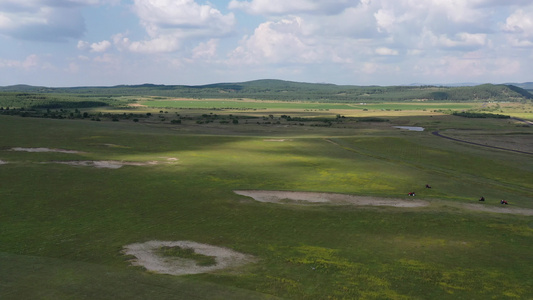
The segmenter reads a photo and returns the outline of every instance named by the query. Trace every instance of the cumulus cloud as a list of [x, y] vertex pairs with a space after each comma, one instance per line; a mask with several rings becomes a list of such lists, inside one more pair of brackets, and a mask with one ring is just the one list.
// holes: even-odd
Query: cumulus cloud
[[141, 25], [144, 27], [150, 38], [142, 41], [131, 41], [127, 38], [123, 38], [118, 41], [122, 46], [134, 52], [154, 53], [163, 52], [171, 52], [179, 49], [183, 41], [191, 38], [224, 36], [232, 31], [235, 24], [235, 16], [231, 13], [224, 15], [210, 4], [201, 5], [192, 0], [134, 0], [134, 11], [140, 19]]
[[512, 45], [519, 47], [529, 47], [533, 46], [533, 6], [528, 10], [519, 9], [515, 11], [507, 18], [505, 22], [502, 26], [503, 31], [509, 34], [508, 39]]
[[375, 53], [379, 55], [390, 56], [398, 55], [400, 53], [396, 50], [385, 47], [380, 47], [375, 50]]
[[88, 42], [79, 40], [77, 44], [77, 48], [80, 50], [85, 50], [89, 49], [90, 45]]
[[109, 41], [105, 40], [100, 42], [91, 44], [91, 46], [90, 47], [92, 52], [103, 52], [107, 50], [107, 49], [111, 47], [111, 43]]
[[1, 60], [0, 58], [0, 68], [15, 68], [26, 69], [26, 70], [34, 68], [39, 66], [40, 65], [40, 61], [39, 57], [35, 54], [32, 54], [28, 56], [23, 60]]
[[269, 63], [292, 62], [315, 62], [320, 56], [320, 47], [315, 47], [314, 42], [314, 38], [307, 36], [303, 33], [303, 28], [302, 19], [298, 17], [294, 17], [289, 19], [284, 19], [276, 22], [271, 21], [260, 24], [255, 30], [253, 36], [245, 37], [241, 42], [241, 46], [235, 49], [231, 55], [234, 60], [252, 64], [269, 62]]
[[[40, 50], [28, 47], [19, 48], [11, 38], [45, 41], [77, 41], [78, 53], [69, 54], [66, 48], [60, 49], [61, 55], [48, 59], [63, 70], [83, 70], [82, 75], [92, 63], [99, 68], [132, 69], [140, 64], [153, 65], [168, 70], [192, 68], [215, 70], [209, 74], [226, 74], [231, 71], [222, 68], [228, 66], [246, 76], [247, 72], [301, 76], [308, 78], [321, 73], [342, 77], [374, 79], [391, 78], [407, 72], [425, 78], [429, 76], [453, 76], [453, 81], [463, 78], [497, 74], [491, 71], [497, 69], [500, 74], [527, 73], [527, 67], [532, 67], [533, 56], [530, 50], [533, 46], [533, 3], [529, 0], [249, 0], [45, 0], [0, 0], [0, 40], [10, 43], [6, 48], [22, 49], [21, 53], [0, 61], [0, 67], [37, 70], [43, 67], [44, 55], [28, 56]], [[101, 12], [97, 6], [104, 8], [99, 25], [86, 31], [94, 40], [86, 41], [84, 17], [95, 18]], [[75, 59], [75, 63], [61, 62], [66, 56]], [[513, 58], [502, 60], [509, 53], [513, 53]], [[95, 25], [98, 19], [93, 19], [86, 24]], [[53, 48], [48, 43], [42, 52]], [[114, 20], [113, 27], [103, 23]], [[109, 8], [110, 3], [122, 6]]]
[[110, 48], [112, 44], [109, 41], [105, 40], [103, 41], [90, 44], [89, 42], [83, 41], [79, 40], [81, 41], [78, 41], [77, 46], [78, 49], [83, 51], [88, 50], [91, 52], [104, 52]]
[[146, 53], [151, 53], [172, 52], [178, 50], [180, 47], [180, 35], [160, 35], [155, 37], [150, 40], [129, 42], [128, 39], [123, 40], [128, 49], [133, 52]]
[[521, 68], [520, 62], [514, 59], [486, 57], [481, 53], [475, 53], [472, 55], [469, 54], [460, 56], [444, 56], [437, 59], [427, 60], [423, 60], [416, 64], [415, 70], [428, 77], [437, 80], [441, 80], [447, 78], [456, 78], [460, 80], [476, 80], [476, 78], [502, 78], [502, 75], [509, 75], [518, 73]]
[[[258, 25], [252, 33], [243, 37], [239, 45], [228, 55], [232, 64], [253, 64], [259, 67], [273, 66], [278, 69], [289, 66], [295, 69], [307, 65], [327, 63], [346, 69], [357, 70], [365, 74], [385, 74], [389, 76], [406, 71], [425, 77], [430, 70], [418, 64], [419, 60], [447, 74], [461, 78], [470, 69], [472, 77], [490, 73], [482, 64], [489, 63], [492, 68], [501, 68], [492, 61], [512, 45], [526, 47], [533, 46], [533, 15], [525, 7], [532, 3], [524, 0], [510, 0], [506, 2], [491, 0], [451, 1], [437, 0], [392, 0], [324, 1], [299, 0], [295, 1], [232, 0], [227, 8], [244, 11], [249, 14], [266, 16], [267, 20]], [[507, 32], [510, 43], [502, 43], [501, 31]], [[334, 3], [336, 10], [325, 10], [323, 6]], [[477, 57], [470, 57], [469, 53], [476, 53]], [[512, 67], [517, 64], [507, 61]]]
[[100, 0], [47, 0], [45, 1], [33, 0], [20, 1], [16, 0], [2, 0], [0, 3], [0, 34], [14, 38], [27, 40], [46, 41], [64, 41], [82, 36], [85, 30], [85, 24], [81, 11], [81, 7], [100, 4]]
[[208, 59], [212, 58], [216, 56], [216, 53], [219, 42], [219, 40], [215, 39], [210, 39], [209, 41], [204, 43], [200, 43], [198, 46], [193, 49], [192, 54], [192, 58], [195, 59]]
[[321, 14], [336, 14], [353, 5], [355, 1], [345, 0], [294, 0], [290, 1], [282, 0], [260, 0], [244, 1], [232, 0], [228, 6], [231, 9], [240, 9], [250, 14], [259, 15], [278, 15], [302, 13]]

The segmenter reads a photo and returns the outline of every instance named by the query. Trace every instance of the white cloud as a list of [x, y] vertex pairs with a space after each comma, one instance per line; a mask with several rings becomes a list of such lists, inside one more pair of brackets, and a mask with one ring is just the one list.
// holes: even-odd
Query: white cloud
[[150, 40], [129, 42], [128, 38], [123, 40], [123, 44], [126, 45], [129, 50], [133, 52], [144, 53], [151, 53], [172, 52], [178, 50], [180, 47], [180, 39], [178, 36], [170, 35], [160, 35]]
[[513, 46], [520, 47], [529, 47], [533, 46], [533, 6], [528, 10], [518, 9], [510, 15], [502, 26], [503, 31], [508, 34], [508, 39]]
[[45, 1], [33, 0], [20, 1], [18, 0], [2, 0], [0, 3], [0, 34], [6, 36], [19, 39], [41, 41], [63, 41], [82, 36], [85, 30], [85, 25], [81, 10], [84, 6], [98, 5], [101, 1], [95, 0], [49, 0]]
[[[227, 80], [274, 76], [302, 80], [380, 84], [396, 82], [420, 82], [435, 75], [433, 82], [470, 81], [491, 76], [497, 80], [501, 76], [518, 78], [518, 73], [528, 77], [533, 64], [533, 2], [527, 0], [248, 0], [0, 0], [0, 41], [4, 57], [0, 57], [0, 67], [6, 72], [18, 73], [22, 81], [33, 76], [34, 80], [53, 80], [51, 75], [43, 75], [37, 71], [47, 67], [46, 61], [52, 62], [58, 71], [65, 72], [77, 82], [96, 80], [101, 83], [122, 81], [119, 76], [144, 82], [183, 80], [187, 82], [222, 79]], [[69, 41], [68, 46], [43, 43], [39, 41]], [[31, 44], [13, 40], [13, 38], [36, 41]], [[15, 76], [0, 76], [12, 81]], [[104, 78], [105, 69], [111, 72]]]
[[77, 49], [84, 51], [88, 50], [91, 52], [104, 52], [110, 48], [112, 44], [108, 41], [106, 40], [99, 42], [90, 44], [89, 42], [84, 41], [80, 40], [77, 44]]
[[195, 59], [208, 59], [212, 58], [216, 56], [216, 53], [219, 42], [217, 39], [210, 39], [209, 41], [205, 43], [201, 43], [196, 47], [193, 49], [192, 54], [192, 58]]
[[533, 34], [533, 13], [527, 13], [520, 9], [516, 11], [506, 19], [506, 23], [504, 24], [503, 29], [508, 32], [517, 33], [529, 33]]
[[391, 32], [394, 27], [396, 20], [396, 18], [394, 14], [391, 10], [380, 9], [375, 13], [374, 14], [377, 24], [377, 28], [379, 32], [388, 31], [386, 32]]
[[109, 64], [114, 64], [118, 63], [118, 58], [113, 55], [109, 54], [103, 54], [103, 55], [95, 57], [94, 60], [95, 62]]
[[375, 50], [375, 53], [379, 55], [390, 56], [398, 55], [400, 53], [396, 50], [385, 47], [380, 47]]
[[260, 24], [255, 30], [253, 35], [245, 38], [241, 41], [241, 45], [230, 54], [233, 60], [252, 64], [275, 63], [286, 62], [293, 63], [297, 62], [304, 63], [316, 62], [321, 56], [320, 45], [315, 45], [315, 39], [305, 35], [303, 29], [302, 19], [298, 17], [294, 17], [289, 19], [285, 19], [275, 22], [270, 21]]
[[456, 34], [453, 38], [451, 38], [444, 34], [438, 36], [434, 35], [430, 32], [426, 32], [426, 36], [433, 45], [439, 48], [446, 48], [464, 50], [471, 50], [479, 48], [484, 46], [488, 43], [486, 34], [472, 34], [464, 32], [460, 32]]
[[210, 5], [199, 5], [193, 0], [153, 0], [149, 1], [143, 0], [135, 0], [135, 10], [141, 21], [147, 25], [153, 25], [160, 29], [165, 28], [185, 28], [194, 30], [199, 29], [216, 29], [228, 32], [234, 24], [235, 20], [233, 14], [223, 15], [221, 12]]
[[78, 41], [77, 45], [77, 49], [82, 50], [86, 50], [90, 48], [90, 44], [88, 42], [80, 40], [81, 41]]
[[107, 50], [111, 45], [111, 44], [109, 41], [105, 40], [100, 42], [91, 44], [90, 47], [92, 52], [103, 52]]
[[39, 58], [37, 54], [32, 54], [28, 56], [23, 60], [0, 60], [0, 68], [18, 68], [27, 70], [35, 68], [41, 65], [46, 65], [41, 63]]
[[378, 74], [382, 73], [391, 74], [397, 74], [400, 70], [399, 66], [381, 64], [370, 62], [365, 62], [365, 64], [364, 62], [359, 70], [359, 68], [354, 71], [358, 72], [362, 72], [366, 74]]
[[119, 42], [130, 50], [136, 52], [150, 53], [171, 52], [178, 50], [181, 46], [184, 40], [201, 37], [208, 37], [223, 36], [231, 32], [235, 24], [235, 16], [231, 13], [224, 15], [210, 4], [200, 5], [192, 0], [152, 0], [148, 1], [144, 0], [134, 0], [134, 9], [150, 38], [146, 40], [133, 42], [123, 39]]
[[337, 14], [346, 8], [354, 5], [354, 1], [346, 0], [293, 0], [289, 1], [285, 0], [260, 0], [244, 1], [232, 0], [228, 6], [231, 9], [239, 9], [254, 15], [283, 15], [300, 13], [321, 14]]
[[437, 59], [423, 59], [416, 62], [413, 71], [421, 74], [425, 77], [434, 80], [448, 80], [448, 82], [475, 81], [485, 77], [484, 82], [505, 82], [505, 79], [515, 74], [519, 74], [522, 70], [520, 60], [502, 57], [487, 57], [483, 52], [470, 52], [461, 56], [444, 56]]

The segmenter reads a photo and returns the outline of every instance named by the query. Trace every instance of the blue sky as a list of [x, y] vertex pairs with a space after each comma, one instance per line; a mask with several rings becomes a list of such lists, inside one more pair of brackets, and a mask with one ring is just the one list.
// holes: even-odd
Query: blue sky
[[121, 84], [204, 84], [220, 82], [234, 82], [270, 78], [296, 81], [359, 85], [443, 84], [465, 82], [482, 83], [533, 82], [533, 1], [527, 0], [211, 0], [0, 0], [0, 85], [27, 84], [57, 87], [72, 86], [109, 86]]

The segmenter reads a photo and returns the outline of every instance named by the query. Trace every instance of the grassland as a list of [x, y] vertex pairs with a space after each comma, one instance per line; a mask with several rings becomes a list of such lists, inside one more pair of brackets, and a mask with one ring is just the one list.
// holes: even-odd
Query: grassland
[[292, 102], [271, 101], [243, 100], [221, 99], [217, 100], [175, 99], [157, 100], [140, 101], [141, 104], [149, 107], [159, 108], [202, 109], [234, 109], [263, 110], [280, 109], [285, 111], [294, 109], [307, 110], [348, 110], [352, 109], [357, 110], [371, 109], [388, 110], [407, 110], [440, 109], [469, 109], [477, 105], [470, 103], [462, 103], [458, 104], [444, 103], [419, 104], [413, 103], [385, 103], [372, 104], [362, 103], [350, 104], [328, 103]]
[[[0, 125], [5, 133], [0, 141], [0, 185], [0, 298], [7, 299], [329, 299], [533, 299], [533, 269], [530, 262], [533, 240], [533, 218], [529, 216], [468, 210], [462, 205], [479, 204], [478, 197], [485, 196], [485, 207], [500, 208], [499, 199], [507, 199], [513, 209], [533, 209], [533, 156], [446, 140], [430, 134], [434, 131], [495, 145], [501, 136], [510, 140], [504, 146], [530, 150], [531, 128], [516, 120], [462, 118], [448, 114], [448, 110], [471, 110], [531, 118], [532, 103], [484, 104], [477, 103], [385, 104], [368, 103], [365, 107], [343, 104], [289, 103], [287, 107], [275, 102], [257, 103], [266, 109], [259, 110], [232, 99], [224, 107], [213, 108], [213, 103], [190, 106], [160, 106], [156, 100], [147, 102], [154, 107], [112, 107], [80, 109], [76, 114], [111, 113], [120, 120], [102, 117], [100, 121], [69, 116], [73, 109], [64, 109], [65, 119], [0, 115]], [[155, 274], [131, 265], [121, 250], [124, 245], [151, 240], [187, 240], [229, 248], [258, 258], [257, 262], [242, 267], [205, 274], [175, 276]], [[428, 200], [430, 206], [417, 208], [275, 204], [258, 202], [236, 194], [233, 190], [274, 190], [327, 192], [368, 196], [408, 199], [407, 192], [417, 191], [416, 199]], [[56, 164], [60, 161], [98, 161], [159, 162], [152, 165], [104, 169]], [[11, 151], [15, 147], [42, 147], [82, 151], [77, 153]], [[393, 125], [425, 126], [423, 133], [394, 129]], [[126, 118], [129, 113], [152, 116], [136, 120]]]

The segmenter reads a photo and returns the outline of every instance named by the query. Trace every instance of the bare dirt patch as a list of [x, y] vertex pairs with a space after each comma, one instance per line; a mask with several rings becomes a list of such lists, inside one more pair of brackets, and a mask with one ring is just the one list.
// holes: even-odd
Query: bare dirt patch
[[265, 139], [262, 141], [271, 142], [282, 142], [289, 141], [291, 140], [285, 139]]
[[234, 191], [236, 194], [251, 197], [257, 201], [283, 204], [292, 203], [299, 204], [320, 203], [340, 205], [355, 205], [378, 206], [409, 207], [416, 207], [429, 206], [428, 202], [420, 200], [410, 200], [386, 198], [359, 196], [341, 194], [329, 193], [301, 192], [282, 191], [241, 190], [239, 191]]
[[74, 166], [79, 166], [99, 168], [118, 169], [125, 165], [130, 166], [140, 166], [155, 165], [159, 163], [157, 161], [141, 162], [136, 162], [114, 161], [53, 161], [53, 163], [64, 164]]
[[106, 143], [101, 145], [112, 148], [131, 148], [129, 147], [120, 145], [108, 143]]
[[7, 162], [2, 160], [0, 160], [0, 165], [7, 164]]
[[[417, 207], [430, 206], [429, 202], [421, 200], [410, 200], [400, 199], [359, 196], [330, 193], [301, 192], [283, 191], [247, 190], [245, 190], [235, 191], [235, 193], [241, 195], [251, 197], [256, 201], [283, 204], [291, 204], [308, 205], [312, 203], [320, 203], [338, 205], [355, 205], [378, 206], [409, 207]], [[513, 214], [533, 216], [533, 209], [509, 207], [508, 206], [502, 207], [489, 206], [481, 204], [447, 203], [445, 204], [470, 210], [497, 213]], [[444, 203], [444, 201], [432, 200], [438, 203]]]
[[180, 159], [173, 157], [160, 157], [161, 159], [165, 159], [169, 162], [172, 162], [177, 161]]
[[84, 152], [73, 150], [57, 149], [40, 147], [34, 148], [27, 148], [19, 147], [15, 147], [10, 149], [13, 151], [32, 152], [51, 152], [66, 153], [70, 153], [74, 154], [78, 153], [82, 153]]
[[[255, 260], [252, 256], [240, 253], [226, 248], [220, 247], [188, 241], [150, 241], [143, 243], [137, 243], [124, 246], [123, 250], [123, 254], [135, 256], [135, 259], [131, 260], [131, 265], [144, 267], [149, 271], [162, 274], [178, 275], [195, 274], [211, 272], [218, 270], [236, 267], [252, 262]], [[215, 257], [216, 264], [211, 266], [198, 266], [194, 260], [175, 257], [165, 257], [159, 254], [157, 250], [162, 247], [174, 247], [189, 248], [193, 249], [195, 253]]]

